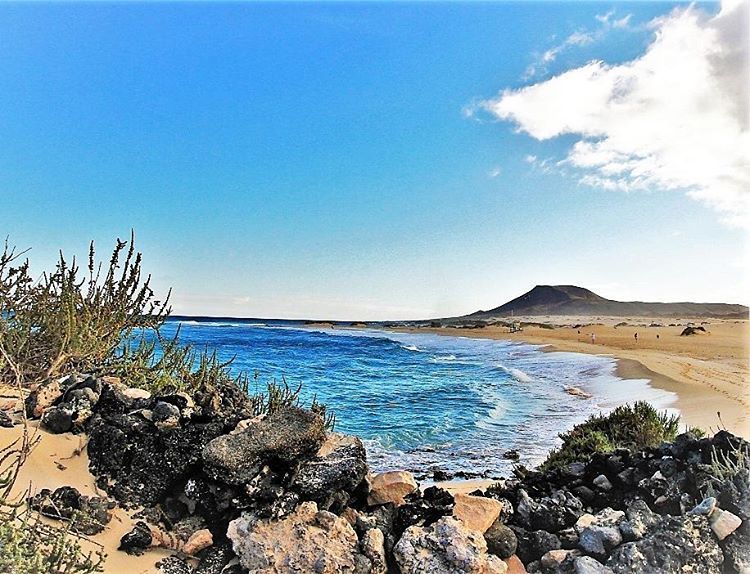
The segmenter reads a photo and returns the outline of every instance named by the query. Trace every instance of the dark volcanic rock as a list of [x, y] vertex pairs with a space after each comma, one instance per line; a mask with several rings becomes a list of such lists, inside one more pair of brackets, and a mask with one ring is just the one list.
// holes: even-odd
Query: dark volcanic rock
[[0, 427], [5, 428], [12, 428], [14, 425], [13, 421], [9, 415], [4, 411], [0, 409]]
[[433, 486], [428, 488], [422, 493], [418, 490], [404, 497], [405, 503], [399, 506], [396, 510], [393, 526], [394, 532], [397, 538], [411, 525], [417, 524], [429, 526], [441, 518], [452, 514], [454, 503], [453, 496], [447, 491], [438, 487]]
[[91, 472], [99, 477], [99, 484], [119, 500], [126, 503], [154, 505], [169, 494], [173, 494], [176, 483], [183, 481], [197, 472], [201, 461], [201, 448], [224, 431], [221, 422], [195, 424], [191, 423], [174, 428], [160, 430], [153, 423], [135, 415], [112, 415], [105, 419], [101, 418], [91, 423], [88, 450]]
[[507, 559], [516, 552], [518, 541], [514, 531], [500, 521], [497, 521], [483, 534], [487, 545], [488, 552], [496, 555], [503, 559]]
[[235, 556], [228, 541], [223, 543], [216, 544], [205, 550], [193, 574], [221, 574], [224, 568]]
[[366, 453], [363, 443], [359, 438], [332, 433], [327, 438], [316, 457], [302, 463], [292, 481], [291, 488], [297, 491], [303, 500], [312, 500], [318, 503], [318, 509], [327, 510], [332, 506], [333, 499], [340, 493], [349, 493], [355, 490], [363, 480], [367, 472]]
[[140, 555], [152, 544], [152, 534], [147, 524], [142, 521], [138, 521], [132, 530], [124, 535], [121, 539], [119, 549], [133, 555]]
[[161, 560], [156, 564], [162, 574], [191, 574], [193, 571], [189, 564], [184, 560], [174, 556], [170, 556]]
[[745, 573], [750, 572], [750, 523], [744, 523], [742, 527], [726, 538], [721, 544], [725, 560], [725, 569], [732, 574], [737, 573]]
[[653, 526], [646, 537], [639, 541], [624, 544], [615, 549], [605, 564], [617, 574], [637, 572], [647, 572], [655, 574], [670, 574], [680, 572], [692, 572], [706, 574], [720, 574], [723, 554], [713, 535], [706, 519], [701, 516], [690, 516], [676, 517], [668, 516], [662, 518], [659, 523]]
[[534, 531], [529, 531], [517, 526], [511, 526], [511, 528], [516, 535], [518, 544], [516, 553], [524, 564], [538, 560], [548, 551], [560, 549], [561, 545], [559, 538], [553, 534], [542, 530]]
[[205, 469], [214, 479], [231, 484], [243, 484], [251, 480], [259, 471], [264, 461], [271, 461], [287, 467], [294, 465], [301, 458], [312, 456], [318, 451], [325, 438], [324, 420], [318, 414], [296, 407], [289, 407], [274, 413], [236, 433], [221, 436], [208, 443], [203, 449], [202, 453]]
[[555, 532], [572, 526], [583, 513], [583, 506], [580, 500], [565, 489], [556, 491], [550, 495], [537, 500], [532, 500], [524, 490], [519, 490], [518, 503], [516, 510], [516, 523], [527, 529], [534, 530], [545, 530], [549, 532]]
[[43, 489], [36, 495], [28, 499], [31, 508], [50, 518], [71, 521], [73, 530], [86, 535], [93, 535], [102, 531], [112, 518], [112, 510], [115, 506], [115, 502], [99, 497], [89, 497], [81, 495], [77, 489], [69, 486], [63, 486], [52, 492], [48, 489]]
[[51, 433], [55, 434], [59, 434], [67, 432], [73, 428], [74, 416], [74, 412], [71, 408], [64, 406], [54, 406], [45, 410], [41, 420], [43, 427]]

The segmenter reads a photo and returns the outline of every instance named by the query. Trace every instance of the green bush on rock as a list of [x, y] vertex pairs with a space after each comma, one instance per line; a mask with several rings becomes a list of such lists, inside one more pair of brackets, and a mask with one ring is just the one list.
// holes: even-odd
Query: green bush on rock
[[658, 412], [654, 407], [642, 400], [631, 405], [621, 405], [606, 415], [594, 415], [569, 431], [559, 435], [563, 442], [562, 447], [552, 450], [541, 466], [541, 470], [546, 471], [565, 466], [573, 462], [586, 462], [596, 452], [610, 452], [619, 448], [626, 448], [634, 450], [657, 446], [663, 442], [673, 440], [679, 431], [679, 417]]

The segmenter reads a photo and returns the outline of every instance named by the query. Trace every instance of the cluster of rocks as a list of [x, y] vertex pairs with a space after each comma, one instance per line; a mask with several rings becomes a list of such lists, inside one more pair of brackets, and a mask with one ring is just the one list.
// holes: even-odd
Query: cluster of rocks
[[[259, 574], [316, 572], [322, 574], [455, 574], [676, 572], [750, 573], [750, 475], [742, 456], [750, 445], [725, 431], [704, 440], [684, 433], [674, 443], [641, 452], [620, 450], [545, 473], [519, 468], [515, 478], [500, 481], [485, 492], [455, 495], [434, 486], [422, 490], [409, 472], [370, 473], [361, 439], [328, 431], [319, 414], [290, 405], [256, 417], [250, 399], [233, 386], [192, 396], [174, 391], [157, 396], [124, 386], [115, 378], [78, 377], [50, 383], [33, 391], [25, 403], [28, 416], [37, 417], [50, 432], [87, 432], [90, 467], [100, 487], [125, 508], [140, 507], [135, 528], [121, 540], [121, 550], [137, 554], [153, 546], [171, 548], [175, 555], [160, 562], [162, 571], [173, 574]], [[88, 500], [67, 488], [52, 493], [44, 491], [31, 503], [49, 516], [66, 518], [83, 509], [104, 525], [109, 504], [105, 499]], [[725, 462], [732, 473], [718, 472], [717, 460]]]
[[638, 452], [623, 449], [609, 454], [596, 454], [588, 463], [578, 462], [544, 473], [520, 469], [515, 479], [503, 481], [489, 489], [486, 495], [501, 501], [514, 511], [504, 522], [517, 539], [517, 552], [529, 572], [560, 573], [688, 572], [733, 573], [750, 572], [750, 466], [747, 459], [750, 444], [724, 430], [711, 437], [699, 439], [689, 433], [681, 434], [673, 443]]

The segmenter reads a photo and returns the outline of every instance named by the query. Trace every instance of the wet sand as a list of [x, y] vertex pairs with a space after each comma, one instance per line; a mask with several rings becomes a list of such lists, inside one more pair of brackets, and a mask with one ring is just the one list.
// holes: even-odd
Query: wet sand
[[[510, 333], [508, 327], [496, 326], [474, 329], [438, 328], [404, 328], [397, 331], [421, 333], [427, 332], [441, 335], [521, 341], [546, 346], [546, 350], [586, 353], [608, 356], [618, 359], [617, 375], [627, 379], [649, 379], [653, 387], [676, 393], [677, 399], [673, 407], [680, 411], [684, 423], [710, 430], [725, 429], [750, 438], [750, 322], [743, 320], [654, 319], [618, 317], [514, 317], [519, 322], [536, 322], [540, 325], [525, 325], [522, 331]], [[707, 332], [697, 335], [679, 336], [688, 322], [703, 326]], [[591, 342], [591, 333], [595, 335], [595, 343]]]

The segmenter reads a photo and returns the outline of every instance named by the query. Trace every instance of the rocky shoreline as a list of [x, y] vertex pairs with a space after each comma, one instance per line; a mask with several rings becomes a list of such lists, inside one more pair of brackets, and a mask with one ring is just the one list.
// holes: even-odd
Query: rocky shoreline
[[544, 472], [517, 467], [514, 477], [500, 480], [485, 491], [454, 495], [435, 486], [422, 490], [410, 472], [396, 471], [373, 475], [368, 470], [365, 448], [359, 438], [331, 432], [320, 413], [288, 404], [256, 417], [250, 398], [233, 384], [190, 396], [179, 391], [157, 395], [123, 385], [116, 377], [71, 376], [36, 387], [25, 400], [26, 416], [39, 419], [47, 432], [86, 434], [90, 471], [107, 497], [86, 497], [69, 487], [37, 493], [29, 503], [50, 518], [72, 520], [72, 528], [90, 535], [106, 527], [115, 505], [129, 509], [140, 522], [121, 541], [120, 550], [137, 555], [154, 547], [170, 548], [174, 555], [159, 562], [162, 572], [173, 574], [307, 573], [336, 574], [493, 574], [530, 572], [583, 574], [639, 572], [750, 573], [750, 444], [724, 430], [707, 439], [684, 433], [672, 442], [638, 452], [621, 449]]

